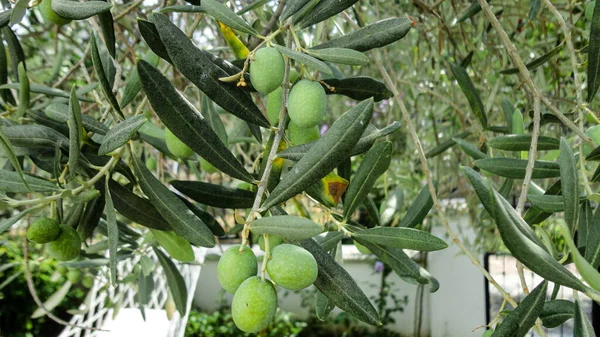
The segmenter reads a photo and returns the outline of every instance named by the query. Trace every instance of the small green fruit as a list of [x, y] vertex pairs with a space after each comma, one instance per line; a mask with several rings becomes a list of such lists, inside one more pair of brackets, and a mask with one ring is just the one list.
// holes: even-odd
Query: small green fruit
[[56, 269], [56, 270], [59, 274], [65, 276], [68, 271], [67, 267], [66, 267], [62, 265], [58, 265]]
[[165, 130], [165, 139], [168, 149], [172, 154], [178, 158], [182, 159], [186, 159], [193, 155], [194, 151], [190, 148], [178, 138], [167, 128]]
[[144, 116], [149, 120], [151, 120], [153, 117], [153, 112], [150, 110], [145, 110], [144, 112]]
[[148, 170], [153, 171], [156, 169], [157, 165], [157, 161], [156, 157], [150, 156], [148, 157], [147, 158], [145, 164], [148, 169]]
[[289, 244], [282, 244], [275, 247], [271, 252], [271, 257], [267, 263], [267, 270], [270, 277], [274, 282], [284, 288], [291, 290], [301, 290], [311, 285], [316, 280], [318, 272], [318, 267], [315, 259], [312, 254], [303, 248]]
[[79, 234], [72, 228], [66, 225], [62, 224], [60, 226], [60, 233], [56, 239], [48, 244], [48, 252], [50, 256], [60, 261], [69, 261], [74, 259], [79, 256], [80, 252], [81, 240]]
[[318, 126], [314, 126], [306, 128], [301, 127], [297, 125], [293, 122], [288, 123], [288, 134], [290, 141], [293, 145], [300, 145], [314, 141], [320, 138], [320, 134]]
[[284, 78], [285, 64], [282, 56], [278, 50], [272, 47], [266, 47], [258, 50], [254, 55], [254, 59], [250, 64], [250, 79], [253, 87], [259, 92], [264, 94], [268, 94], [272, 92], [276, 89], [281, 86]]
[[82, 277], [82, 274], [80, 270], [76, 269], [71, 269], [73, 270], [69, 270], [67, 274], [67, 280], [71, 282], [72, 284], [76, 284], [80, 282]]
[[93, 276], [88, 274], [89, 275], [85, 275], [82, 280], [82, 285], [87, 288], [92, 288], [94, 283], [94, 278]]
[[283, 89], [280, 87], [267, 95], [267, 116], [272, 125], [276, 125], [278, 121], [282, 105], [282, 95]]
[[356, 241], [354, 241], [354, 244], [360, 253], [365, 254], [372, 254], [372, 252], [366, 247]]
[[289, 77], [290, 83], [292, 83], [296, 81], [299, 75], [298, 71], [294, 68], [291, 68], [290, 71]]
[[203, 171], [210, 174], [217, 173], [218, 171], [214, 166], [203, 158], [200, 158], [199, 163], [200, 161], [200, 166], [202, 170]]
[[271, 281], [267, 280], [263, 281], [259, 276], [253, 276], [244, 281], [239, 287], [233, 298], [232, 305], [232, 317], [237, 327], [244, 332], [255, 333], [264, 329], [273, 321], [277, 308], [277, 293]]
[[26, 235], [29, 241], [41, 244], [50, 242], [54, 240], [59, 236], [60, 232], [60, 228], [59, 223], [55, 220], [51, 218], [41, 218], [30, 225]]
[[323, 88], [318, 82], [307, 80], [301, 80], [291, 89], [288, 100], [288, 113], [290, 118], [297, 126], [305, 128], [316, 126], [321, 122], [324, 116], [326, 108], [326, 94]]
[[71, 20], [64, 18], [60, 16], [52, 9], [51, 4], [51, 0], [43, 0], [38, 6], [42, 15], [44, 19], [53, 23], [60, 26], [67, 24], [71, 22]]
[[245, 245], [240, 253], [240, 245], [234, 245], [226, 250], [221, 257], [217, 266], [217, 278], [222, 287], [229, 293], [234, 294], [242, 282], [243, 282], [250, 277], [257, 275], [258, 269], [256, 257], [250, 248]]
[[[270, 250], [271, 250], [275, 247], [283, 243], [284, 243], [284, 238], [280, 236], [276, 235], [269, 235], [269, 242]], [[263, 251], [265, 250], [264, 243], [264, 236], [260, 235], [258, 243], [261, 250]]]
[[482, 335], [482, 337], [491, 337], [493, 335], [494, 331], [495, 330], [489, 329], [491, 330], [486, 330]]

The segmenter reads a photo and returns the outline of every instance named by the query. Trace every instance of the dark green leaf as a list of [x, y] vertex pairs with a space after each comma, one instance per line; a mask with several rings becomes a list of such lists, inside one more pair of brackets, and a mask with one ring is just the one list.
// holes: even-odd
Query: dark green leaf
[[213, 103], [209, 100], [207, 96], [203, 96], [201, 103], [201, 111], [207, 122], [213, 130], [217, 135], [223, 144], [228, 144], [228, 137], [223, 123], [215, 109]]
[[570, 301], [562, 299], [557, 299], [545, 302], [543, 309], [539, 316], [542, 321], [543, 326], [547, 328], [554, 328], [558, 327], [574, 316], [576, 308], [574, 303]]
[[[562, 49], [563, 45], [562, 44], [552, 49], [552, 50], [536, 59], [535, 59], [530, 62], [526, 64], [527, 69], [531, 71], [541, 66], [551, 59], [551, 58], [559, 53]], [[519, 74], [519, 68], [511, 68], [504, 70], [500, 71], [500, 74]]]
[[360, 66], [365, 65], [369, 63], [369, 58], [364, 54], [355, 50], [346, 48], [337, 48], [333, 48], [315, 49], [308, 50], [307, 53], [321, 60], [328, 61], [339, 64], [354, 65]]
[[571, 235], [574, 234], [577, 223], [579, 207], [579, 194], [578, 171], [576, 160], [570, 145], [565, 138], [561, 138], [560, 145], [560, 152], [558, 160], [560, 167], [560, 173], [563, 201], [564, 201], [565, 221], [571, 230]]
[[[17, 172], [0, 169], [0, 191], [14, 193], [18, 193], [39, 192], [43, 193], [60, 191], [56, 184], [41, 178], [24, 174], [21, 179], [20, 175]], [[24, 181], [29, 185], [29, 190], [25, 184]]]
[[[122, 109], [132, 102], [136, 96], [142, 88], [142, 85], [140, 81], [139, 75], [137, 71], [137, 67], [132, 69], [131, 73], [128, 77], [123, 93], [120, 105]], [[157, 66], [160, 60], [158, 55], [149, 50], [143, 59], [155, 67]]]
[[82, 122], [81, 108], [76, 96], [76, 87], [72, 86], [71, 95], [68, 106], [69, 114], [68, 124], [69, 128], [69, 153], [68, 164], [70, 172], [76, 172], [80, 167], [79, 163], [81, 154], [80, 149], [82, 140], [82, 136], [84, 133]]
[[344, 238], [344, 234], [340, 231], [330, 231], [323, 237], [324, 236], [319, 236], [315, 237], [315, 239], [324, 250], [329, 252], [330, 251], [337, 246], [338, 243]]
[[467, 131], [459, 134], [441, 143], [437, 146], [434, 148], [430, 150], [425, 154], [426, 158], [432, 158], [439, 155], [444, 152], [448, 149], [456, 144], [457, 143], [453, 140], [456, 139], [463, 139], [469, 136], [471, 133]]
[[110, 279], [113, 286], [117, 286], [117, 253], [119, 242], [119, 230], [117, 226], [117, 223], [114, 205], [112, 199], [109, 188], [109, 179], [106, 179], [105, 190], [106, 214], [106, 219], [108, 236], [109, 258]]
[[474, 145], [460, 138], [452, 138], [452, 139], [467, 155], [471, 156], [475, 160], [487, 158], [489, 157], [487, 154], [481, 151]]
[[327, 42], [317, 45], [311, 49], [334, 48], [332, 47], [353, 49], [362, 52], [370, 50], [374, 48], [379, 48], [401, 39], [408, 33], [413, 25], [413, 21], [407, 18], [389, 18], [366, 26], [352, 32], [341, 37], [335, 38]]
[[166, 250], [169, 255], [173, 258], [182, 262], [190, 262], [194, 261], [195, 257], [193, 249], [189, 242], [179, 235], [173, 232], [168, 232], [156, 230], [151, 230], [152, 234], [158, 242], [162, 248]]
[[377, 102], [392, 97], [392, 93], [385, 84], [370, 77], [351, 77], [353, 78], [338, 79], [332, 78], [323, 80], [322, 86], [323, 86], [327, 95], [343, 95], [356, 100], [364, 100], [372, 97], [376, 103]]
[[330, 172], [345, 159], [354, 147], [370, 121], [373, 110], [373, 99], [361, 102], [341, 116], [320, 139], [316, 141], [314, 146], [300, 159], [275, 188], [264, 202], [260, 209], [264, 211], [300, 193]]
[[368, 197], [363, 201], [363, 205], [368, 214], [370, 219], [376, 224], [374, 225], [381, 226], [381, 222], [379, 214], [379, 210], [378, 210], [374, 200], [370, 196], [366, 196]]
[[10, 22], [11, 14], [12, 10], [8, 9], [7, 10], [1, 11], [0, 14], [0, 28], [3, 27], [8, 26]]
[[586, 160], [591, 161], [599, 161], [600, 159], [600, 146], [598, 147], [597, 147], [593, 150], [586, 156]]
[[480, 4], [476, 1], [471, 3], [472, 4], [460, 13], [458, 18], [457, 19], [457, 23], [461, 23], [472, 17], [480, 12], [482, 8], [481, 8]]
[[17, 113], [17, 117], [23, 117], [25, 113], [29, 108], [30, 102], [30, 84], [26, 69], [25, 68], [23, 63], [19, 63], [18, 68], [18, 76], [20, 85], [19, 96], [19, 101]]
[[[98, 20], [105, 43], [110, 56], [110, 57], [115, 58], [116, 54], [116, 41], [114, 27], [114, 22], [113, 17], [110, 11], [106, 11], [98, 14]], [[103, 0], [95, 0], [100, 1], [111, 3], [109, 1]]]
[[165, 46], [161, 40], [158, 31], [153, 23], [138, 18], [138, 24], [140, 32], [144, 40], [153, 52], [161, 58], [165, 60], [169, 63], [174, 64], [170, 58]]
[[147, 275], [140, 271], [138, 279], [138, 299], [139, 303], [143, 306], [148, 304], [151, 298], [151, 294], [154, 290], [154, 280], [151, 274]]
[[277, 216], [263, 217], [254, 221], [250, 224], [250, 228], [253, 233], [259, 235], [264, 234], [277, 235], [290, 240], [302, 240], [310, 238], [323, 232], [324, 228], [320, 225], [307, 218], [288, 215]]
[[18, 64], [22, 62], [26, 69], [25, 55], [21, 45], [14, 31], [10, 27], [6, 26], [1, 29], [3, 38], [7, 43], [8, 49], [10, 56], [10, 62], [12, 65], [14, 75], [18, 74]]
[[184, 279], [175, 265], [168, 257], [157, 248], [153, 246], [153, 249], [165, 273], [168, 286], [177, 310], [182, 317], [185, 315], [187, 306], [187, 299], [188, 295], [186, 285]]
[[139, 115], [129, 118], [118, 124], [107, 133], [98, 151], [98, 155], [105, 155], [113, 151], [126, 144], [135, 135], [137, 131], [146, 121], [146, 117], [142, 115]]
[[528, 14], [528, 21], [533, 21], [537, 16], [540, 10], [541, 6], [541, 0], [532, 0], [530, 6], [530, 10]]
[[209, 228], [214, 235], [218, 237], [224, 236], [225, 234], [223, 227], [220, 224], [212, 215], [204, 210], [199, 206], [189, 201], [183, 197], [180, 198], [192, 212], [202, 220]]
[[134, 167], [138, 177], [140, 186], [160, 214], [165, 218], [172, 229], [193, 244], [206, 247], [212, 247], [216, 244], [212, 233], [202, 221], [186, 207], [186, 205], [173, 194], [147, 169], [142, 161], [136, 156], [134, 156]]
[[13, 146], [29, 148], [47, 148], [54, 149], [59, 147], [65, 150], [68, 150], [69, 139], [60, 133], [50, 128], [41, 125], [29, 124], [27, 125], [16, 125], [4, 127], [4, 131], [6, 135], [11, 142]]
[[268, 120], [256, 106], [249, 95], [242, 90], [234, 83], [224, 83], [218, 78], [230, 76], [221, 64], [216, 64], [212, 55], [195, 47], [188, 37], [164, 15], [154, 13], [151, 18], [170, 57], [176, 68], [205, 94], [225, 110], [246, 121], [264, 127], [270, 127]]
[[367, 297], [345, 269], [341, 266], [322, 248], [312, 239], [301, 240], [301, 245], [313, 255], [317, 261], [318, 267], [318, 274], [317, 279], [314, 283], [315, 287], [325, 295], [329, 300], [334, 305], [362, 321], [372, 325], [381, 325], [378, 313]]
[[590, 322], [587, 316], [586, 312], [584, 312], [578, 300], [575, 301], [574, 326], [573, 333], [573, 337], [594, 337], [596, 336], [594, 328]]
[[450, 63], [450, 68], [456, 79], [462, 91], [465, 95], [469, 103], [474, 114], [478, 118], [484, 129], [487, 129], [488, 125], [487, 118], [484, 106], [480, 96], [473, 83], [465, 68], [462, 67], [453, 63]]
[[587, 79], [587, 101], [591, 102], [595, 96], [600, 86], [600, 1], [597, 1], [594, 6], [593, 17], [591, 22], [589, 38], [588, 58]]
[[157, 70], [145, 61], [138, 61], [138, 72], [145, 92], [154, 110], [159, 116], [161, 120], [173, 134], [193, 150], [221, 171], [235, 178], [249, 182], [254, 181], [252, 177], [221, 141], [202, 115], [171, 85], [170, 81]]
[[296, 1], [291, 1], [287, 3], [281, 15], [281, 21], [285, 21], [286, 20], [297, 12], [301, 10], [310, 0], [294, 0]]
[[[495, 137], [488, 141], [488, 146], [501, 150], [512, 151], [529, 151], [530, 149], [532, 136], [528, 134], [510, 134], [512, 135], [507, 135]], [[539, 135], [538, 140], [537, 150], [554, 150], [559, 149], [560, 143], [559, 139]]]
[[[477, 167], [497, 175], [504, 177], [516, 179], [522, 179], [525, 177], [526, 169], [528, 161], [523, 159], [500, 157], [476, 160], [474, 163]], [[560, 177], [560, 165], [554, 162], [535, 160], [532, 178], [536, 179]]]
[[134, 222], [152, 229], [163, 230], [170, 230], [171, 228], [168, 223], [152, 204], [144, 198], [140, 197], [121, 185], [113, 181], [109, 182], [109, 188], [115, 203], [115, 207], [119, 213]]
[[[25, 177], [22, 169], [21, 164], [16, 155], [13, 148], [11, 141], [5, 133], [2, 127], [0, 125], [0, 146], [4, 151], [4, 153], [8, 158], [11, 165], [16, 172], [14, 172], [16, 175], [14, 182], [18, 184], [16, 177], [22, 182], [26, 192], [34, 191]], [[6, 172], [14, 173], [10, 171]]]
[[[70, 98], [70, 93], [62, 90], [32, 83], [29, 87], [30, 92], [33, 93], [41, 94], [53, 97]], [[22, 84], [18, 83], [3, 84], [5, 85], [0, 86], [0, 89], [16, 89], [20, 90]], [[94, 100], [87, 98], [81, 93], [77, 93], [77, 97], [80, 101], [87, 102], [91, 102], [91, 103], [95, 102]], [[57, 104], [58, 103], [53, 103], [49, 105]]]
[[416, 198], [407, 211], [405, 216], [403, 217], [398, 226], [399, 227], [415, 228], [418, 225], [423, 221], [433, 206], [433, 200], [431, 194], [429, 190], [429, 186], [426, 184], [421, 190]]
[[536, 207], [545, 212], [555, 213], [564, 211], [564, 204], [562, 196], [554, 195], [536, 195], [529, 193], [527, 197], [531, 204], [531, 205]]
[[280, 51], [284, 55], [296, 61], [316, 70], [326, 74], [332, 74], [331, 70], [326, 64], [311, 56], [307, 54], [293, 50], [289, 48], [282, 46], [278, 45], [274, 45], [276, 49]]
[[[90, 41], [91, 47], [91, 57], [96, 74], [101, 85], [102, 90], [106, 98], [113, 109], [123, 118], [125, 118], [121, 110], [117, 100], [112, 90], [112, 85], [106, 75], [105, 69], [99, 51], [98, 40], [93, 33]], [[95, 0], [87, 3], [100, 3], [102, 2], [96, 1]], [[58, 0], [61, 1], [71, 1], [69, 0]], [[54, 5], [54, 0], [53, 0], [52, 4]]]
[[[582, 202], [581, 205], [577, 235], [577, 248], [586, 248], [588, 240], [590, 231], [593, 224], [593, 209], [588, 200]], [[558, 202], [562, 203], [562, 199]]]
[[205, 11], [203, 7], [195, 5], [172, 5], [174, 6], [170, 6], [162, 8], [159, 12], [162, 13], [180, 12], [189, 13], [204, 13]]
[[219, 2], [214, 0], [202, 0], [201, 3], [203, 9], [210, 15], [227, 26], [238, 31], [246, 33], [256, 36], [260, 34], [251, 26], [226, 6]]
[[77, 227], [77, 231], [80, 235], [81, 239], [85, 241], [91, 237], [99, 222], [101, 217], [104, 213], [105, 205], [105, 201], [103, 196], [99, 196], [87, 203], [84, 212], [81, 217], [79, 223]]
[[600, 212], [597, 207], [591, 220], [587, 234], [586, 240], [585, 251], [585, 258], [594, 268], [598, 268], [600, 265]]
[[222, 208], [237, 208], [241, 209], [246, 208], [251, 208], [255, 198], [255, 193], [244, 189], [230, 188], [219, 185], [196, 181], [191, 181], [176, 180], [171, 181], [171, 185], [179, 191], [192, 199], [202, 204]]
[[[69, 118], [69, 109], [68, 105], [57, 103], [52, 103], [45, 108], [45, 115], [51, 119], [58, 122], [62, 123], [66, 123]], [[109, 130], [109, 128], [92, 117], [86, 115], [82, 115], [82, 123], [85, 129], [92, 132], [102, 135], [106, 135]]]
[[299, 27], [304, 28], [320, 22], [325, 20], [339, 13], [353, 5], [359, 0], [321, 0], [298, 24]]
[[26, 216], [29, 213], [37, 209], [38, 208], [32, 207], [16, 213], [16, 214], [5, 220], [1, 223], [0, 224], [0, 235], [9, 229], [20, 220]]
[[[7, 56], [5, 48], [0, 48], [0, 85], [5, 85], [8, 81], [8, 66], [7, 62], [8, 62]], [[16, 105], [16, 103], [11, 91], [7, 89], [0, 89], [0, 97], [3, 102], [11, 104]], [[8, 11], [0, 12], [0, 21], [4, 17], [3, 14], [8, 12], [10, 15], [10, 10], [6, 10]], [[0, 27], [4, 27], [4, 24], [0, 23]], [[7, 18], [6, 25], [9, 23]]]
[[52, 0], [51, 4], [52, 10], [62, 18], [73, 20], [83, 20], [108, 11], [112, 8], [112, 4], [101, 1], [90, 1], [82, 2], [70, 0]]
[[431, 251], [445, 249], [448, 245], [442, 240], [434, 236], [427, 232], [411, 228], [399, 227], [376, 227], [369, 229], [355, 232], [351, 235], [361, 241], [364, 240], [378, 245], [404, 249], [409, 249], [423, 251]]
[[528, 294], [514, 310], [509, 315], [495, 331], [491, 337], [525, 337], [544, 308], [548, 281], [544, 281]]
[[373, 146], [365, 155], [361, 164], [357, 170], [346, 191], [346, 196], [344, 202], [344, 219], [347, 220], [370, 192], [376, 181], [389, 167], [392, 153], [392, 142], [382, 142]]

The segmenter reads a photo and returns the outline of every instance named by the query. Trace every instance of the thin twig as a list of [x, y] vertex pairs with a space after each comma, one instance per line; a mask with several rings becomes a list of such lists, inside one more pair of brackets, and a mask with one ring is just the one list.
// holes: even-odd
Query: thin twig
[[[260, 34], [262, 36], [266, 36], [272, 32], [276, 26], [279, 19], [282, 13], [286, 3], [286, 0], [279, 0], [278, 5], [273, 15], [267, 24], [263, 29]], [[248, 43], [248, 49], [252, 50], [256, 48], [259, 44], [261, 40], [256, 38], [255, 38]]]

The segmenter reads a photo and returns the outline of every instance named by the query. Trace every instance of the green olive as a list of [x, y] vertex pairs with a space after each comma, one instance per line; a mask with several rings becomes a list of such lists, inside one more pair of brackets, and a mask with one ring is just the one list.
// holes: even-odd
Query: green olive
[[79, 234], [72, 228], [66, 225], [62, 224], [60, 226], [60, 233], [56, 239], [48, 244], [48, 252], [50, 256], [60, 261], [69, 261], [74, 259], [78, 257], [80, 253], [81, 241]]
[[234, 294], [242, 282], [243, 282], [250, 277], [257, 275], [258, 269], [256, 257], [249, 247], [244, 246], [240, 252], [240, 245], [235, 245], [228, 248], [221, 257], [217, 266], [217, 278], [222, 287], [229, 293]]
[[250, 64], [250, 79], [253, 87], [259, 92], [265, 94], [269, 94], [281, 86], [284, 77], [285, 65], [282, 55], [278, 50], [272, 47], [266, 47], [258, 50], [254, 55], [254, 59]]
[[[276, 235], [269, 235], [269, 247], [271, 251], [274, 247], [275, 247], [283, 243], [284, 243], [284, 238], [280, 236]], [[258, 243], [261, 250], [263, 251], [265, 250], [264, 243], [264, 236], [260, 234]]]
[[360, 253], [365, 254], [372, 254], [372, 252], [366, 247], [356, 241], [354, 241], [354, 244]]
[[232, 300], [232, 317], [237, 327], [244, 332], [255, 333], [264, 329], [273, 321], [277, 308], [277, 293], [271, 281], [267, 280], [263, 281], [259, 276], [253, 276], [244, 281], [239, 287]]
[[282, 105], [282, 95], [283, 89], [280, 87], [267, 95], [267, 116], [272, 125], [276, 125], [278, 121]]
[[71, 282], [72, 284], [76, 284], [80, 282], [82, 277], [82, 274], [80, 270], [78, 269], [72, 269], [67, 272], [67, 280]]
[[194, 151], [190, 148], [178, 138], [167, 128], [165, 130], [165, 139], [168, 150], [176, 157], [182, 159], [186, 159], [193, 155]]
[[297, 125], [291, 121], [288, 125], [288, 134], [290, 142], [294, 145], [300, 145], [314, 141], [320, 138], [319, 126], [314, 126], [306, 128], [301, 127]]
[[280, 244], [271, 251], [271, 256], [267, 264], [267, 270], [270, 277], [274, 282], [284, 288], [291, 290], [301, 290], [311, 285], [316, 280], [318, 272], [317, 262], [310, 252], [301, 247], [290, 244]]
[[93, 276], [88, 274], [89, 275], [85, 275], [82, 280], [82, 285], [87, 288], [92, 288], [94, 283], [94, 278]]
[[42, 218], [32, 223], [27, 231], [27, 239], [30, 241], [41, 244], [50, 242], [54, 240], [59, 236], [60, 232], [60, 228], [59, 223], [55, 220], [51, 218]]
[[148, 170], [153, 171], [156, 169], [157, 165], [157, 161], [156, 157], [152, 156], [148, 156], [150, 157], [147, 157], [145, 164], [148, 169]]
[[51, 0], [43, 0], [38, 6], [42, 15], [44, 19], [53, 23], [60, 26], [67, 24], [71, 22], [71, 20], [64, 18], [60, 16], [52, 9], [51, 4]]
[[199, 163], [200, 163], [200, 167], [202, 170], [203, 171], [210, 174], [217, 173], [218, 171], [214, 166], [203, 158], [200, 158]]
[[326, 94], [324, 89], [318, 82], [307, 80], [301, 80], [291, 89], [288, 100], [288, 113], [291, 121], [295, 123], [297, 126], [305, 128], [316, 126], [321, 122], [325, 114], [326, 106]]

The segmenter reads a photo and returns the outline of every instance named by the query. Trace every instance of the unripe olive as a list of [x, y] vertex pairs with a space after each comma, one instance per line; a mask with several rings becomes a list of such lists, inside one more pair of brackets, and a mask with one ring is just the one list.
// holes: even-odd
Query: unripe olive
[[43, 0], [38, 6], [42, 15], [44, 19], [53, 23], [61, 26], [67, 24], [71, 22], [71, 20], [64, 18], [60, 16], [52, 9], [51, 4], [51, 0]]
[[372, 254], [372, 252], [366, 247], [356, 241], [354, 241], [354, 244], [360, 253], [365, 254]]
[[67, 267], [66, 267], [62, 265], [58, 265], [56, 269], [56, 270], [59, 274], [65, 276], [68, 271]]
[[306, 128], [301, 127], [291, 121], [288, 125], [288, 134], [290, 142], [294, 145], [299, 145], [311, 142], [316, 140], [320, 137], [319, 126], [314, 126]]
[[[284, 243], [284, 238], [280, 236], [276, 235], [269, 235], [269, 247], [271, 251], [274, 247], [275, 247], [283, 243]], [[263, 251], [265, 250], [264, 241], [264, 236], [260, 235], [258, 243], [261, 250]]]
[[282, 105], [282, 95], [283, 89], [280, 87], [267, 95], [267, 116], [272, 125], [276, 125], [279, 118], [280, 113]]
[[307, 80], [301, 80], [291, 88], [288, 100], [288, 113], [291, 120], [293, 122], [300, 127], [306, 128], [318, 125], [320, 123], [324, 116], [326, 108], [326, 94], [323, 88], [318, 82]]
[[82, 280], [82, 285], [87, 288], [92, 288], [94, 283], [94, 278], [93, 276], [88, 274], [89, 275], [85, 275]]
[[254, 59], [250, 64], [250, 79], [253, 87], [259, 92], [264, 94], [268, 94], [281, 86], [284, 78], [285, 64], [282, 56], [278, 50], [272, 47], [266, 47], [258, 50], [254, 55]]
[[27, 239], [30, 241], [41, 244], [50, 242], [56, 239], [60, 233], [60, 228], [59, 223], [55, 220], [51, 218], [42, 218], [32, 223], [27, 231]]
[[290, 68], [289, 80], [291, 84], [292, 83], [296, 81], [299, 75], [298, 71], [294, 68]]
[[239, 287], [233, 298], [232, 305], [232, 317], [237, 327], [244, 332], [255, 333], [264, 329], [273, 321], [277, 308], [277, 293], [271, 281], [267, 280], [263, 281], [259, 276], [253, 276], [244, 281]]
[[194, 151], [190, 148], [178, 138], [167, 128], [165, 130], [165, 139], [168, 149], [172, 154], [178, 158], [182, 159], [186, 159], [193, 155]]
[[199, 158], [201, 159], [199, 160], [201, 169], [205, 172], [211, 174], [218, 172], [218, 170], [210, 163], [203, 158]]
[[267, 270], [270, 277], [274, 282], [284, 288], [291, 290], [301, 290], [311, 285], [316, 280], [318, 272], [318, 267], [315, 259], [312, 254], [303, 248], [290, 244], [282, 244], [275, 247], [271, 252], [271, 257], [267, 263]]
[[80, 252], [81, 240], [79, 234], [72, 228], [66, 225], [62, 224], [60, 226], [60, 233], [56, 239], [48, 244], [48, 252], [50, 256], [58, 260], [63, 261], [69, 261], [74, 259], [79, 256]]
[[145, 164], [148, 169], [148, 170], [153, 171], [155, 170], [157, 165], [157, 161], [156, 157], [152, 156], [149, 156], [146, 160]]
[[240, 245], [234, 245], [226, 250], [221, 257], [217, 266], [217, 278], [222, 287], [229, 293], [234, 294], [242, 282], [243, 282], [250, 277], [257, 275], [258, 269], [256, 257], [250, 248], [245, 245], [240, 252]]
[[72, 269], [67, 272], [67, 280], [71, 282], [72, 284], [76, 284], [80, 282], [82, 275], [81, 276], [81, 271], [77, 269]]
[[482, 335], [482, 337], [491, 337], [493, 335], [494, 331], [495, 330], [489, 329], [491, 330], [486, 330]]

